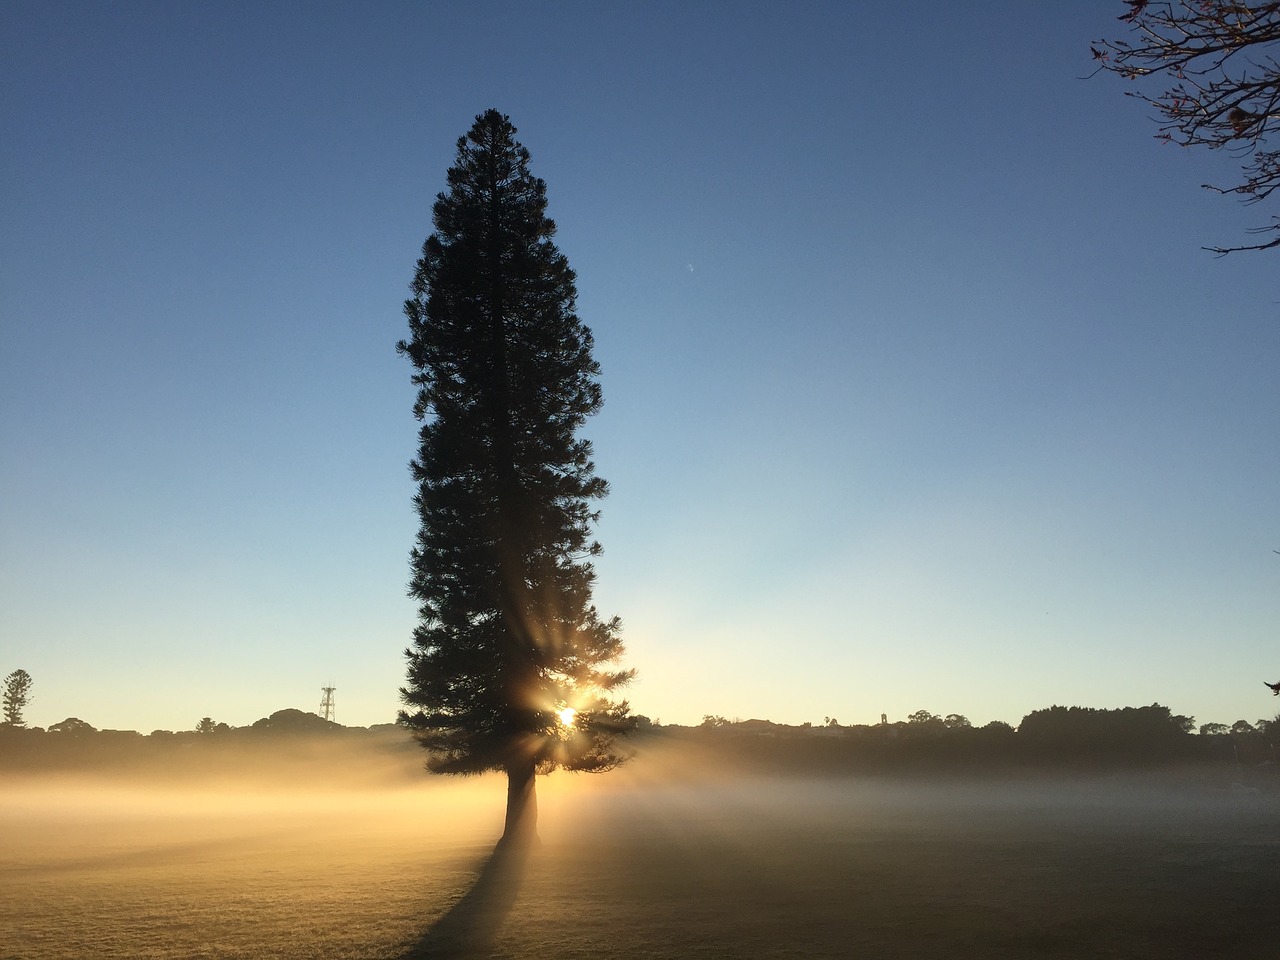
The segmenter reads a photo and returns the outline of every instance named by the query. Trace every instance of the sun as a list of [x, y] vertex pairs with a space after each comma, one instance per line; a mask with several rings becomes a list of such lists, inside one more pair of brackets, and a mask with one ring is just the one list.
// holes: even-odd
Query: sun
[[562, 725], [568, 727], [572, 727], [577, 711], [572, 707], [567, 706], [562, 709], [557, 714]]

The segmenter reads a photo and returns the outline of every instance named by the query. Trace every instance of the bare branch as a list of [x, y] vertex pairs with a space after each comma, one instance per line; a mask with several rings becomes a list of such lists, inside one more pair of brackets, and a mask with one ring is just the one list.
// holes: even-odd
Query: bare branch
[[[1124, 0], [1130, 10], [1117, 19], [1130, 25], [1130, 39], [1098, 40], [1089, 47], [1100, 72], [1104, 70], [1136, 83], [1160, 75], [1171, 84], [1159, 93], [1141, 88], [1126, 93], [1154, 108], [1159, 116], [1158, 139], [1184, 146], [1204, 146], [1210, 149], [1228, 149], [1244, 160], [1242, 182], [1227, 186], [1204, 184], [1206, 188], [1222, 194], [1235, 194], [1248, 204], [1266, 199], [1280, 184], [1280, 151], [1268, 147], [1268, 136], [1280, 129], [1280, 32], [1280, 2], [1247, 3], [1234, 0], [1166, 0]], [[1271, 242], [1233, 247], [1205, 248], [1219, 253], [1280, 248], [1280, 236]], [[1280, 232], [1280, 220], [1251, 232]]]

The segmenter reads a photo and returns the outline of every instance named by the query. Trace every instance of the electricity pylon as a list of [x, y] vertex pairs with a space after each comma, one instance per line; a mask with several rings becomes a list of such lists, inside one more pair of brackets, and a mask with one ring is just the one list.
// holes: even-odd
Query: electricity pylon
[[335, 717], [334, 692], [337, 687], [331, 686], [326, 686], [321, 688], [323, 694], [320, 709], [320, 713], [323, 719], [327, 721], [334, 721]]

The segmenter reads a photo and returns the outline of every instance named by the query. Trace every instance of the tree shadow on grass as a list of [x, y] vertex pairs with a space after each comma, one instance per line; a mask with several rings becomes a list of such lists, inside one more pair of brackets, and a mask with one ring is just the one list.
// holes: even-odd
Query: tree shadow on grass
[[465, 960], [469, 958], [492, 957], [491, 946], [495, 935], [514, 903], [524, 876], [530, 849], [526, 846], [499, 844], [482, 866], [474, 884], [452, 907], [425, 931], [420, 939], [401, 956], [400, 960]]

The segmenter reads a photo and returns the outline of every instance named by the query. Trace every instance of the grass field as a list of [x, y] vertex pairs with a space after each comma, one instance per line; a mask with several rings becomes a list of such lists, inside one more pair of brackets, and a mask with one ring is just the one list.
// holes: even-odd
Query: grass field
[[496, 778], [321, 790], [323, 770], [304, 784], [244, 787], [214, 780], [144, 788], [117, 780], [28, 780], [0, 786], [0, 960], [166, 958], [342, 958], [485, 957], [569, 960], [576, 958], [852, 957], [857, 958], [1280, 958], [1275, 928], [1280, 814], [1274, 799], [1200, 789], [1175, 792], [1140, 782], [914, 784], [832, 778], [789, 781], [737, 774], [720, 777], [643, 759], [599, 779], [556, 775], [540, 783], [542, 845], [524, 858], [492, 856], [505, 790]]

